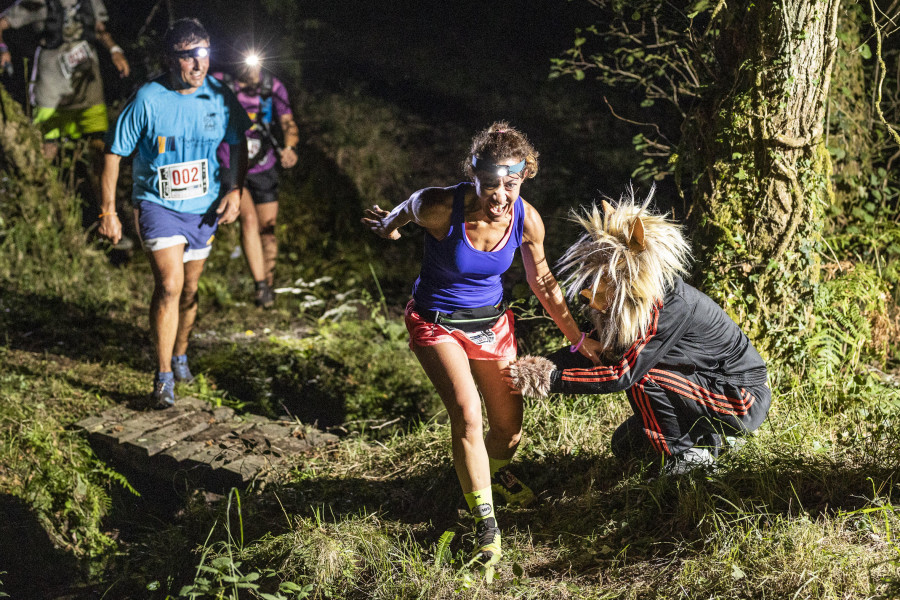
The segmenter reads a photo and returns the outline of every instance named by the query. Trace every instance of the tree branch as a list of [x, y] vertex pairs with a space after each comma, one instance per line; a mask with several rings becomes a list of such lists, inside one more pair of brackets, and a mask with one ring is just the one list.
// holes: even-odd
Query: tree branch
[[647, 140], [650, 144], [660, 149], [667, 149], [671, 153], [672, 144], [661, 131], [659, 127], [656, 123], [644, 123], [635, 121], [622, 117], [616, 113], [606, 97], [604, 95], [603, 99], [614, 117], [624, 122], [635, 125], [647, 127], [652, 127], [656, 130], [656, 134], [668, 144], [668, 146]]
[[878, 25], [874, 0], [870, 0], [870, 6], [872, 14], [872, 23], [875, 30], [876, 44], [876, 55], [880, 73], [878, 84], [876, 90], [876, 97], [875, 106], [877, 114], [881, 122], [887, 129], [898, 145], [900, 145], [900, 134], [889, 124], [885, 118], [881, 107], [883, 82], [885, 77], [886, 67], [882, 53], [882, 34], [880, 26]]

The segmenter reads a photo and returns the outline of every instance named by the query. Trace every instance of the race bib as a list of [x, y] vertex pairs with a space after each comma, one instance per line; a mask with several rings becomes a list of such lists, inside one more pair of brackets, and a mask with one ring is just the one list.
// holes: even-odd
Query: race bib
[[70, 49], [59, 56], [60, 63], [63, 73], [67, 79], [70, 79], [75, 72], [89, 66], [91, 58], [89, 44], [85, 41], [81, 41]]
[[188, 200], [206, 195], [209, 190], [208, 162], [206, 158], [192, 161], [162, 166], [158, 168], [159, 182], [159, 196], [165, 200]]
[[262, 141], [259, 139], [247, 137], [248, 151], [248, 158], [252, 160], [255, 158], [260, 151], [262, 146]]
[[463, 332], [470, 341], [475, 344], [481, 346], [489, 344], [493, 344], [497, 342], [496, 334], [491, 329], [477, 332]]

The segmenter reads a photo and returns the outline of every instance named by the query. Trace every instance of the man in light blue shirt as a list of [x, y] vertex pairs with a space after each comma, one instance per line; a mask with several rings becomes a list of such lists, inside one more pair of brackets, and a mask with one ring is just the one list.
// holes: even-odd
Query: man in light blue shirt
[[[181, 19], [172, 25], [165, 35], [165, 53], [170, 72], [142, 86], [120, 115], [108, 140], [101, 179], [102, 199], [99, 233], [116, 243], [122, 234], [122, 224], [115, 210], [115, 191], [122, 157], [133, 155], [133, 196], [143, 245], [149, 253], [155, 284], [150, 311], [150, 321], [157, 352], [158, 364], [151, 401], [155, 407], [164, 408], [174, 405], [174, 380], [189, 381], [193, 379], [187, 364], [188, 339], [196, 317], [198, 283], [218, 225], [234, 222], [239, 214], [241, 188], [247, 168], [247, 146], [244, 133], [252, 124], [231, 89], [208, 75], [210, 47], [208, 33], [196, 19]], [[222, 141], [229, 145], [232, 155], [240, 158], [227, 168], [221, 166], [215, 152]]]

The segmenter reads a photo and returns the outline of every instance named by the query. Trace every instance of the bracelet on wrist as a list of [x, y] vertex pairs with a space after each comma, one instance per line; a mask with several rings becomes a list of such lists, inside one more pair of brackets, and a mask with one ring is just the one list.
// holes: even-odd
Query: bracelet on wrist
[[118, 53], [124, 55], [124, 51], [119, 45], [115, 45], [110, 48], [109, 49], [110, 54]]
[[103, 217], [116, 215], [118, 214], [114, 211], [112, 212], [100, 213], [98, 217], [98, 220], [103, 218]]
[[578, 351], [582, 345], [586, 337], [586, 332], [582, 332], [579, 341], [575, 344], [571, 345], [569, 350], [572, 354]]

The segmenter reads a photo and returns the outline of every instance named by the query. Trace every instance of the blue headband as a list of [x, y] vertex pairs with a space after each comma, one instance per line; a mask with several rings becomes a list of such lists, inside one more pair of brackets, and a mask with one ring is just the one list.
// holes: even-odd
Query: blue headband
[[522, 160], [522, 161], [513, 165], [498, 165], [488, 162], [473, 155], [472, 158], [472, 165], [475, 170], [482, 171], [486, 171], [501, 177], [519, 173], [526, 167], [526, 160]]

